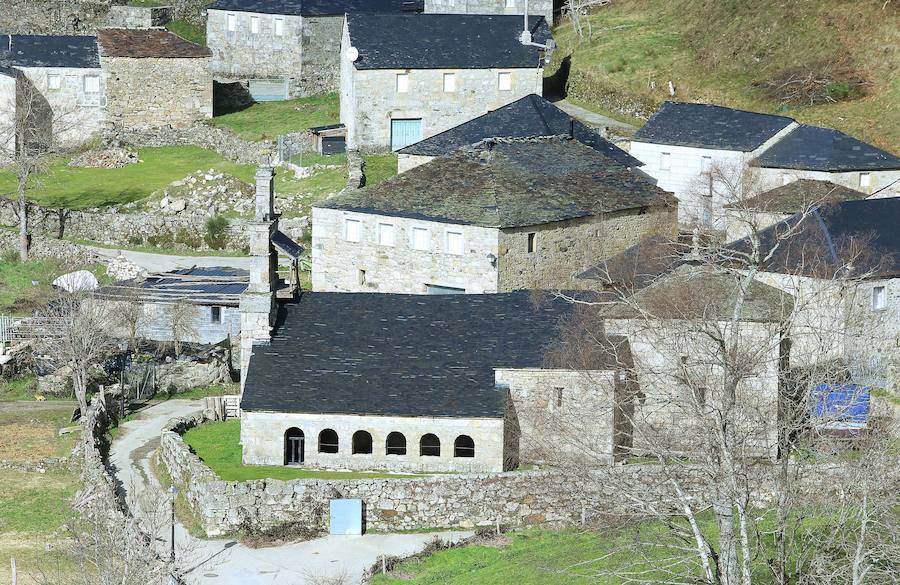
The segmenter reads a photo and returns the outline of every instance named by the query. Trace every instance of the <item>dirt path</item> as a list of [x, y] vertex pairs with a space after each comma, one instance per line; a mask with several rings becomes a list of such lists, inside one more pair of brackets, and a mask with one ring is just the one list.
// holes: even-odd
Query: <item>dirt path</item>
[[[246, 585], [316, 585], [324, 577], [345, 576], [342, 585], [358, 584], [363, 571], [377, 561], [381, 554], [404, 556], [416, 553], [434, 538], [435, 534], [366, 535], [360, 537], [330, 536], [310, 541], [262, 549], [251, 549], [235, 541], [192, 538], [181, 524], [176, 524], [176, 554], [188, 560], [187, 566], [192, 567], [186, 577], [189, 584]], [[138, 419], [124, 423], [120, 434], [113, 443], [110, 454], [110, 462], [126, 493], [126, 499], [132, 510], [141, 513], [141, 503], [148, 501], [161, 502], [166, 497], [148, 465], [162, 428], [169, 419], [198, 411], [202, 405], [201, 401], [171, 400], [146, 408]], [[161, 530], [159, 542], [161, 549], [168, 551], [168, 525]], [[469, 534], [460, 532], [436, 534], [445, 540], [463, 537]]]

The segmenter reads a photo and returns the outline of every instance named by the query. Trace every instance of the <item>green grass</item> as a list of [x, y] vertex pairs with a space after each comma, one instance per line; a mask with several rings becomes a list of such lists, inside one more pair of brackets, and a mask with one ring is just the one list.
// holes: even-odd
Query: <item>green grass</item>
[[365, 180], [365, 186], [373, 186], [397, 174], [397, 156], [391, 152], [391, 154], [375, 155], [366, 155], [363, 157], [365, 162], [364, 170]]
[[0, 401], [17, 401], [34, 400], [37, 389], [36, 377], [33, 375], [29, 375], [20, 378], [0, 380]]
[[63, 274], [84, 268], [93, 272], [101, 282], [109, 282], [109, 278], [105, 276], [105, 269], [100, 265], [91, 265], [79, 267], [68, 266], [56, 259], [31, 260], [25, 263], [0, 261], [0, 314], [27, 315], [53, 297], [55, 293], [52, 287], [52, 281]]
[[[594, 36], [580, 41], [567, 20], [555, 29], [554, 36], [560, 46], [546, 72], [551, 77], [564, 57], [571, 56], [568, 96], [587, 108], [633, 115], [634, 107], [623, 107], [624, 102], [640, 103], [640, 109], [652, 111], [662, 101], [670, 98], [666, 84], [671, 80], [676, 88], [675, 100], [703, 101], [762, 111], [785, 113], [804, 122], [834, 127], [893, 151], [900, 142], [900, 80], [896, 68], [900, 31], [900, 19], [896, 10], [882, 8], [883, 3], [864, 0], [812, 0], [743, 2], [739, 0], [630, 0], [595, 9], [590, 18]], [[836, 64], [866, 78], [865, 97], [815, 106], [779, 103], [760, 86], [788, 68], [799, 67], [821, 72], [824, 63]]]
[[240, 427], [240, 420], [207, 423], [189, 430], [184, 436], [184, 440], [205, 463], [222, 479], [228, 481], [244, 481], [262, 479], [290, 480], [295, 479], [351, 479], [413, 477], [409, 475], [403, 475], [369, 472], [354, 472], [332, 471], [274, 466], [250, 466], [241, 464]]
[[185, 20], [173, 20], [166, 25], [166, 29], [175, 34], [189, 41], [202, 45], [206, 45], [206, 29], [200, 26], [195, 25]]
[[337, 92], [322, 95], [284, 101], [256, 103], [243, 110], [218, 116], [209, 121], [211, 125], [228, 129], [247, 140], [257, 141], [273, 139], [280, 135], [304, 130], [313, 127], [338, 123], [339, 119], [339, 100]]
[[[31, 182], [29, 197], [38, 204], [45, 206], [78, 209], [125, 203], [141, 199], [177, 180], [199, 170], [213, 169], [234, 175], [248, 182], [252, 180], [253, 168], [249, 165], [237, 165], [226, 160], [213, 151], [191, 146], [171, 146], [139, 149], [138, 154], [143, 162], [116, 169], [75, 168], [67, 166], [65, 159], [50, 164], [49, 172], [35, 177]], [[0, 195], [10, 196], [16, 189], [15, 178], [11, 172], [0, 172]]]
[[178, 392], [164, 395], [163, 398], [167, 400], [172, 399], [198, 399], [210, 396], [220, 396], [230, 394], [239, 394], [240, 388], [238, 384], [228, 384], [224, 385], [218, 385], [196, 388], [183, 392]]
[[117, 245], [78, 238], [66, 238], [67, 240], [77, 244], [115, 250], [128, 250], [138, 252], [144, 252], [156, 254], [180, 256], [199, 256], [206, 257], [210, 256], [231, 257], [243, 257], [248, 255], [244, 250], [221, 250], [166, 247], [146, 245], [136, 245], [132, 244], [122, 245]]
[[59, 437], [58, 432], [60, 428], [75, 426], [71, 421], [74, 403], [1, 402], [0, 406], [0, 460], [24, 461], [52, 457], [67, 457], [75, 444], [78, 433], [70, 433]]

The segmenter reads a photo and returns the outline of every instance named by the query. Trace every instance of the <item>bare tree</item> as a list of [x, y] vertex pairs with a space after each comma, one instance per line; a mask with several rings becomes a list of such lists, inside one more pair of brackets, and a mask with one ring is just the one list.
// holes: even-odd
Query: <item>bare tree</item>
[[17, 191], [17, 208], [19, 223], [19, 252], [21, 261], [28, 261], [30, 242], [30, 233], [28, 213], [28, 191], [33, 177], [46, 170], [49, 158], [61, 151], [56, 137], [74, 126], [75, 122], [71, 108], [54, 108], [30, 79], [24, 73], [12, 69], [12, 78], [15, 84], [14, 98], [7, 103], [0, 103], [0, 165], [11, 167], [16, 177]]
[[182, 351], [183, 343], [197, 336], [196, 322], [199, 312], [196, 306], [184, 299], [180, 299], [171, 305], [169, 313], [170, 329], [175, 350], [176, 356], [180, 356]]
[[83, 292], [68, 293], [62, 292], [37, 313], [33, 322], [35, 329], [36, 351], [57, 368], [68, 367], [74, 392], [82, 413], [87, 411], [87, 389], [91, 370], [116, 349], [116, 341], [112, 334], [118, 318], [111, 303], [96, 301]]
[[138, 347], [138, 335], [143, 324], [146, 318], [143, 301], [140, 295], [140, 289], [135, 287], [123, 287], [124, 299], [120, 301], [116, 301], [116, 312], [127, 336], [131, 351], [136, 351]]

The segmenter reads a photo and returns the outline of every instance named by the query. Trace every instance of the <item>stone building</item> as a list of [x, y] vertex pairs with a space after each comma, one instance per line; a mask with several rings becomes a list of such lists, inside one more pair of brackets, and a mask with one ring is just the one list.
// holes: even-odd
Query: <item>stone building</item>
[[594, 264], [600, 258], [611, 256], [654, 234], [673, 235], [677, 227], [674, 198], [642, 177], [595, 150], [567, 136], [531, 139], [494, 139], [444, 156], [369, 188], [344, 193], [313, 208], [312, 286], [314, 291], [416, 293], [489, 293], [529, 288], [566, 288], [575, 284], [574, 275]]
[[105, 29], [98, 33], [101, 66], [104, 74], [107, 98], [107, 120], [112, 126], [129, 130], [167, 126], [178, 128], [190, 126], [199, 121], [213, 117], [213, 83], [209, 68], [210, 52], [207, 48], [188, 41], [168, 31], [155, 29], [149, 30]]
[[[228, 267], [196, 268], [180, 269], [165, 273], [153, 273], [134, 279], [103, 287], [94, 292], [95, 298], [114, 303], [135, 303], [141, 306], [142, 314], [137, 321], [139, 338], [163, 342], [173, 342], [175, 333], [181, 333], [180, 342], [211, 344], [231, 339], [236, 343], [240, 333], [240, 313], [238, 309], [240, 296], [247, 288], [249, 280], [247, 271]], [[173, 328], [173, 306], [183, 302], [188, 308], [183, 313], [184, 324]]]
[[[349, 14], [344, 27], [340, 63], [341, 122], [347, 127], [347, 149], [398, 150], [528, 95], [542, 93], [545, 50], [537, 46], [522, 44], [523, 17], [501, 15], [408, 14]], [[544, 17], [530, 17], [528, 27], [534, 43], [545, 44], [552, 39]]]
[[217, 0], [207, 8], [207, 44], [212, 51], [211, 70], [216, 78], [247, 81], [251, 95], [258, 101], [284, 99], [334, 91], [338, 90], [341, 36], [345, 13], [401, 12], [408, 3], [403, 0], [336, 0], [261, 2], [257, 0]]
[[[792, 367], [813, 367], [829, 361], [843, 360], [855, 382], [882, 387], [890, 386], [900, 370], [900, 245], [900, 197], [843, 201], [815, 207], [807, 213], [800, 213], [758, 232], [761, 257], [767, 258], [759, 273], [758, 279], [793, 295], [797, 312], [793, 319], [791, 361]], [[750, 243], [747, 238], [730, 244], [739, 252], [746, 252]]]
[[[0, 39], [0, 69], [7, 71], [0, 86], [0, 107], [4, 108], [0, 118], [22, 124], [24, 119], [37, 139], [44, 140], [49, 136], [59, 145], [66, 147], [78, 146], [92, 139], [103, 127], [107, 105], [106, 84], [102, 74], [97, 39], [91, 36], [6, 35]], [[11, 135], [8, 128], [2, 134]]]
[[[590, 365], [597, 370], [575, 371], [545, 366], [545, 348], [558, 337], [560, 321], [573, 313], [575, 304], [548, 297], [539, 302], [526, 291], [502, 294], [428, 297], [386, 294], [304, 293], [298, 302], [282, 304], [269, 345], [254, 345], [241, 403], [241, 440], [244, 464], [304, 465], [316, 468], [448, 472], [497, 472], [516, 468], [521, 463], [539, 461], [562, 464], [575, 460], [597, 464], [613, 463], [628, 432], [618, 408], [615, 380], [625, 378], [616, 355], [628, 347], [623, 338], [609, 338], [610, 356]], [[557, 443], [561, 432], [569, 436]]]
[[713, 105], [688, 103], [666, 102], [635, 135], [631, 145], [630, 154], [644, 163], [642, 170], [657, 180], [660, 187], [673, 193], [679, 199], [679, 221], [686, 226], [697, 224], [723, 229], [722, 206], [732, 202], [732, 194], [709, 189], [705, 178], [711, 171], [728, 175], [742, 173], [753, 158], [795, 127], [796, 123], [790, 118], [739, 110]]
[[447, 155], [460, 148], [473, 145], [487, 139], [502, 137], [514, 137], [519, 138], [562, 135], [568, 135], [604, 155], [629, 168], [639, 167], [643, 164], [593, 130], [572, 117], [539, 95], [531, 94], [445, 131], [410, 145], [398, 151], [398, 169], [400, 173], [430, 161], [439, 156]]
[[554, 9], [552, 0], [424, 0], [424, 12], [429, 13], [464, 14], [490, 14], [523, 15], [527, 9], [529, 14], [542, 15], [548, 23], [553, 23], [553, 13]]

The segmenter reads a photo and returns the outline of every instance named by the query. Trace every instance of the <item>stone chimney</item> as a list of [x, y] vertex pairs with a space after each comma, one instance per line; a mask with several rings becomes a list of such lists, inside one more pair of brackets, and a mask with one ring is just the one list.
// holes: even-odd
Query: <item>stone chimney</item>
[[271, 331], [276, 313], [275, 294], [278, 281], [277, 269], [278, 255], [272, 244], [272, 237], [278, 228], [278, 218], [274, 210], [274, 182], [275, 172], [268, 158], [264, 156], [256, 172], [255, 211], [254, 221], [248, 223], [246, 229], [249, 241], [251, 264], [249, 272], [249, 286], [240, 299], [241, 343], [241, 377], [242, 389], [249, 364], [253, 346], [268, 344], [271, 339]]

